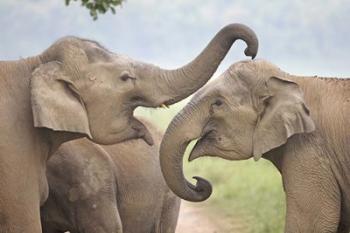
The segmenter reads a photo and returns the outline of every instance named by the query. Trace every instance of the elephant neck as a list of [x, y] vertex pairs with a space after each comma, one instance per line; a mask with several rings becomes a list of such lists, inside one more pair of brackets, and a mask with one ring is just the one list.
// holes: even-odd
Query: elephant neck
[[265, 153], [262, 157], [263, 158], [270, 161], [278, 170], [281, 174], [282, 172], [282, 168], [283, 160], [285, 152], [285, 145], [283, 145], [269, 151]]
[[47, 159], [49, 159], [57, 150], [63, 143], [77, 139], [85, 137], [85, 135], [77, 133], [66, 132], [62, 131], [55, 131], [50, 129], [44, 128], [40, 128], [39, 130], [42, 138], [43, 138], [46, 144], [47, 150]]

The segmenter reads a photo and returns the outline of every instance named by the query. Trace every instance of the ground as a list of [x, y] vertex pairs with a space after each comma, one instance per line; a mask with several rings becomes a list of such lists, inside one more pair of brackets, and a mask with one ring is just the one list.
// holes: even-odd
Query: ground
[[182, 201], [180, 213], [177, 228], [176, 233], [243, 233], [247, 232], [246, 228], [243, 223], [243, 221], [230, 219], [222, 213], [215, 213], [213, 209], [206, 204], [200, 203], [191, 203]]

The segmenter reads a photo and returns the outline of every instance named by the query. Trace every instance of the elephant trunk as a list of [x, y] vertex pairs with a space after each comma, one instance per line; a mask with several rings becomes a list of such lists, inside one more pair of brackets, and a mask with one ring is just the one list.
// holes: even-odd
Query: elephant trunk
[[183, 199], [194, 202], [198, 202], [206, 200], [212, 194], [212, 187], [209, 182], [199, 177], [192, 177], [198, 181], [196, 185], [189, 183], [184, 176], [183, 169], [183, 157], [187, 146], [192, 140], [200, 137], [202, 133], [202, 128], [209, 116], [203, 112], [201, 105], [195, 105], [190, 102], [172, 121], [167, 130], [162, 141], [160, 149], [160, 158], [161, 170], [168, 186], [174, 193]]
[[163, 103], [168, 104], [172, 104], [189, 96], [205, 84], [215, 72], [221, 62], [224, 58], [234, 42], [238, 39], [244, 40], [248, 47], [245, 50], [245, 54], [253, 58], [256, 56], [258, 49], [258, 40], [256, 34], [247, 26], [240, 24], [230, 24], [221, 29], [210, 42], [206, 47], [194, 60], [180, 68], [173, 70], [168, 70], [160, 69], [157, 82], [160, 83], [167, 83], [160, 88], [160, 90], [163, 94], [170, 97]]

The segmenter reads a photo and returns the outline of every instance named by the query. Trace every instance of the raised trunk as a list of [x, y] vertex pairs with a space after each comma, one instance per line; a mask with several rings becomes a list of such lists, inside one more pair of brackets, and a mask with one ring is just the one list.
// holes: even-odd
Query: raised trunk
[[215, 72], [234, 42], [238, 39], [244, 40], [248, 47], [245, 50], [245, 54], [253, 58], [256, 56], [258, 49], [258, 39], [254, 32], [246, 26], [241, 24], [231, 24], [226, 26], [218, 32], [203, 51], [192, 61], [184, 66], [174, 70], [164, 70], [160, 69], [159, 72], [158, 83], [165, 83], [160, 90], [164, 95], [169, 96], [169, 99], [165, 101], [165, 104], [172, 104], [189, 96], [205, 84]]
[[211, 184], [207, 181], [199, 177], [194, 177], [197, 181], [196, 185], [189, 183], [184, 176], [183, 171], [183, 158], [186, 148], [191, 141], [201, 136], [203, 126], [207, 120], [207, 115], [202, 109], [201, 105], [196, 106], [190, 102], [172, 121], [165, 134], [160, 149], [160, 159], [161, 169], [166, 182], [171, 190], [177, 195], [183, 199], [194, 202], [197, 202], [205, 200], [211, 195], [212, 189]]

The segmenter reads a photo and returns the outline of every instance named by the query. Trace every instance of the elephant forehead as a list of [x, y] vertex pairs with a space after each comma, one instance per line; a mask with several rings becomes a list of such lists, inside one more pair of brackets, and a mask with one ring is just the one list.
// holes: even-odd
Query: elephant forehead
[[114, 53], [113, 54], [113, 59], [114, 61], [119, 63], [122, 64], [126, 64], [133, 65], [137, 64], [137, 61], [130, 57], [124, 54]]
[[231, 75], [248, 75], [254, 73], [257, 75], [257, 73], [264, 73], [273, 72], [275, 73], [281, 71], [279, 67], [278, 67], [272, 63], [266, 60], [261, 59], [257, 59], [255, 60], [246, 60], [242, 61], [232, 64], [228, 70]]
[[[228, 97], [237, 90], [242, 89], [242, 83], [239, 82], [239, 80], [235, 80], [231, 79], [224, 74], [223, 74], [199, 90], [195, 95], [193, 99], [199, 100], [200, 98], [201, 100], [223, 96]], [[243, 89], [246, 90], [245, 86]]]

